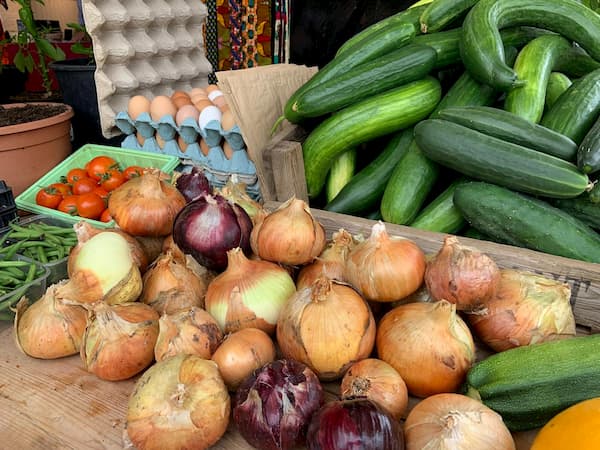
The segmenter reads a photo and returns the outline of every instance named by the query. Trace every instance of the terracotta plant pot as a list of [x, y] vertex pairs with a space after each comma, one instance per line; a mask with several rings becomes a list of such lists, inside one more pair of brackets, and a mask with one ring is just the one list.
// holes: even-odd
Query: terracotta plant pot
[[[6, 184], [11, 187], [15, 197], [30, 186], [68, 156], [72, 152], [70, 136], [73, 111], [70, 106], [64, 105], [68, 110], [52, 117], [16, 125], [0, 127], [0, 179], [5, 180]], [[24, 104], [3, 105], [4, 108], [17, 107], [23, 106]], [[56, 103], [39, 103], [49, 105], [61, 105]]]

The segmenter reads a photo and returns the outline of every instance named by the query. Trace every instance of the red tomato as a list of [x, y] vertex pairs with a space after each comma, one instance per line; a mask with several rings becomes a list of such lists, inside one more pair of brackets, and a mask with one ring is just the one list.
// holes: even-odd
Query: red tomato
[[108, 171], [112, 169], [118, 169], [118, 163], [113, 158], [106, 156], [98, 156], [93, 158], [86, 164], [85, 168], [89, 177], [97, 181], [101, 179], [103, 175]]
[[57, 208], [58, 210], [71, 215], [78, 215], [77, 208], [77, 201], [79, 196], [75, 195], [64, 196], [63, 200], [59, 204]]
[[56, 209], [60, 203], [63, 199], [63, 197], [59, 191], [52, 187], [48, 186], [40, 189], [36, 195], [36, 202], [38, 205], [53, 209]]
[[88, 177], [87, 171], [85, 169], [81, 168], [74, 168], [68, 171], [66, 178], [67, 182], [67, 183], [72, 184], [71, 185], [75, 183], [77, 180]]
[[111, 169], [103, 175], [100, 181], [100, 186], [104, 189], [109, 192], [115, 189], [124, 183], [126, 180], [122, 172], [116, 169]]
[[92, 192], [91, 192], [80, 195], [77, 200], [77, 207], [78, 215], [82, 217], [92, 219], [96, 219], [100, 218], [101, 214], [105, 209], [105, 205], [103, 200], [96, 194]]
[[69, 184], [63, 183], [53, 183], [49, 186], [56, 190], [64, 197], [72, 194], [71, 187]]
[[124, 174], [126, 180], [128, 180], [132, 178], [141, 176], [143, 173], [144, 168], [140, 166], [132, 165], [123, 170], [123, 176]]
[[73, 194], [78, 195], [88, 193], [94, 191], [98, 186], [97, 182], [91, 178], [86, 177], [78, 180], [73, 184], [72, 189]]
[[97, 186], [92, 192], [96, 193], [96, 194], [102, 198], [105, 203], [105, 205], [107, 204], [110, 193], [100, 186]]
[[109, 222], [112, 220], [112, 216], [111, 216], [109, 211], [107, 207], [102, 213], [99, 220], [102, 222]]

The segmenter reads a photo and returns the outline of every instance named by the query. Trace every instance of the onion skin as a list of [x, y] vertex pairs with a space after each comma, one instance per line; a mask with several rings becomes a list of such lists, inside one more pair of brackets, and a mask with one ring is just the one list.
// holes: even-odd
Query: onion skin
[[502, 269], [500, 282], [495, 296], [488, 301], [485, 308], [475, 314], [468, 314], [467, 319], [475, 334], [486, 344], [497, 352], [520, 346], [573, 337], [576, 333], [576, 325], [570, 302], [571, 292], [568, 284], [552, 280], [536, 274], [520, 270]]
[[264, 366], [245, 379], [235, 394], [233, 405], [233, 420], [244, 439], [253, 446], [265, 450], [287, 450], [305, 445], [306, 433], [311, 416], [320, 408], [324, 400], [323, 389], [317, 377], [306, 365], [294, 360], [285, 359], [275, 361]]
[[457, 315], [455, 305], [444, 300], [434, 303], [412, 303], [398, 306], [385, 314], [379, 323], [377, 332], [376, 345], [378, 356], [395, 368], [405, 381], [410, 394], [419, 397], [427, 397], [438, 393], [455, 392], [460, 387], [475, 359], [475, 347], [471, 333], [464, 321]]
[[442, 248], [427, 264], [425, 275], [425, 282], [429, 292], [434, 300], [446, 300], [457, 305], [458, 310], [472, 311], [485, 306], [488, 301], [495, 295], [500, 279], [500, 271], [497, 265], [490, 257], [476, 249], [460, 244], [456, 236], [449, 236], [445, 238]]
[[196, 166], [193, 166], [190, 173], [184, 173], [178, 176], [175, 182], [175, 186], [177, 189], [183, 196], [187, 202], [190, 202], [199, 196], [206, 193], [210, 194], [212, 190], [210, 183], [203, 171]]
[[372, 401], [363, 398], [334, 401], [325, 404], [312, 418], [308, 429], [307, 446], [308, 450], [404, 450], [404, 441], [402, 428], [399, 422], [394, 419]]
[[406, 384], [398, 372], [389, 364], [381, 360], [373, 358], [367, 358], [353, 364], [345, 374], [341, 381], [340, 392], [341, 399], [364, 397], [372, 401], [382, 408], [396, 420], [400, 420], [406, 412], [408, 404], [408, 393]]
[[184, 253], [192, 255], [201, 265], [211, 270], [222, 271], [227, 267], [227, 251], [240, 246], [246, 255], [250, 253], [250, 235], [253, 225], [249, 216], [240, 206], [230, 202], [220, 195], [214, 195], [204, 194], [185, 206], [176, 217], [173, 227], [173, 238], [175, 243]]
[[223, 436], [228, 427], [231, 405], [229, 396], [215, 363], [197, 356], [180, 354], [157, 363], [144, 372], [137, 382], [128, 401], [126, 430], [129, 438], [137, 450], [159, 450], [206, 449], [213, 445]]
[[315, 281], [313, 286], [296, 292], [283, 307], [277, 326], [276, 334], [281, 353], [287, 358], [298, 360], [309, 366], [323, 382], [341, 378], [350, 365], [369, 356], [373, 348], [376, 330], [374, 317], [366, 301], [351, 287], [326, 277], [321, 277]]
[[412, 409], [407, 418], [404, 426], [406, 450], [475, 450], [483, 449], [506, 450], [515, 450], [515, 444], [510, 432], [502, 420], [501, 416], [482, 403], [467, 396], [451, 393], [432, 395], [421, 401]]
[[276, 351], [274, 343], [268, 334], [261, 330], [256, 328], [245, 328], [230, 334], [228, 334], [212, 355], [212, 359], [217, 365], [225, 383], [230, 391], [236, 391], [243, 380], [252, 374], [253, 371], [259, 369], [268, 363], [273, 362], [276, 356]]
[[239, 205], [247, 212], [253, 223], [257, 223], [257, 217], [264, 212], [264, 210], [261, 204], [254, 200], [248, 195], [245, 183], [238, 181], [236, 174], [232, 174], [224, 186], [217, 190], [218, 193], [230, 201]]

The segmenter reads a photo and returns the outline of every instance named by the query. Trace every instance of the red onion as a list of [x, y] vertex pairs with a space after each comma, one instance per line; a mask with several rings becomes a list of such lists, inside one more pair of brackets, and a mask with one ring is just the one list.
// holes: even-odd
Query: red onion
[[190, 202], [204, 193], [210, 194], [212, 190], [208, 179], [205, 175], [203, 171], [196, 166], [193, 166], [191, 172], [180, 175], [177, 179], [175, 183], [176, 188], [179, 190], [187, 202]]
[[307, 436], [307, 449], [312, 450], [404, 450], [404, 438], [400, 423], [371, 401], [365, 398], [350, 399], [333, 401], [326, 404], [313, 416], [309, 425]]
[[233, 248], [240, 247], [246, 255], [250, 253], [250, 246], [249, 239], [253, 224], [250, 218], [243, 208], [219, 195], [203, 194], [187, 204], [178, 214], [173, 225], [173, 240], [184, 253], [192, 255], [200, 264], [209, 269], [218, 271], [226, 269], [227, 264], [227, 251]]
[[320, 408], [324, 400], [322, 387], [315, 373], [303, 363], [290, 359], [281, 359], [267, 364], [245, 379], [237, 390], [233, 404], [233, 419], [240, 433], [248, 443], [259, 449], [268, 450], [291, 449], [305, 445], [306, 433], [311, 416]]

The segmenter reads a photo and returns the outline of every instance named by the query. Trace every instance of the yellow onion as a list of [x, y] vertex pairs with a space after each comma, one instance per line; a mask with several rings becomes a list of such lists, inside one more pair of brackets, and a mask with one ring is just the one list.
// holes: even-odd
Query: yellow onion
[[240, 247], [227, 251], [227, 268], [210, 282], [205, 297], [205, 308], [217, 321], [224, 332], [229, 333], [245, 328], [258, 328], [269, 334], [274, 332], [281, 309], [288, 299], [296, 290], [293, 279], [286, 270], [274, 263], [266, 261], [249, 259], [244, 254]]
[[176, 187], [163, 180], [161, 172], [157, 170], [144, 171], [142, 176], [132, 178], [111, 192], [108, 203], [108, 209], [111, 216], [120, 228], [134, 236], [166, 236], [172, 232], [175, 216], [186, 205], [186, 200]]
[[443, 393], [431, 396], [419, 402], [410, 412], [405, 422], [404, 431], [406, 450], [481, 450], [485, 449], [506, 450], [515, 450], [515, 444], [510, 432], [504, 423], [500, 415], [482, 403], [469, 397], [453, 393]]
[[127, 436], [137, 450], [161, 450], [206, 449], [212, 446], [223, 436], [229, 423], [231, 403], [227, 389], [214, 362], [195, 355], [181, 354], [156, 363], [143, 373], [135, 385], [127, 406], [126, 425]]
[[223, 335], [217, 323], [207, 311], [197, 307], [192, 307], [174, 313], [162, 315], [159, 320], [159, 332], [154, 351], [155, 359], [159, 361], [180, 353], [193, 354], [209, 360], [221, 342]]
[[310, 262], [322, 252], [326, 245], [326, 237], [324, 228], [313, 216], [307, 203], [303, 200], [292, 197], [281, 205], [274, 211], [264, 216], [253, 227], [250, 238], [250, 242], [253, 252], [265, 260], [290, 265], [302, 265]]
[[85, 369], [102, 379], [111, 381], [128, 379], [146, 369], [154, 360], [154, 349], [159, 331], [159, 317], [157, 312], [149, 306], [138, 302], [132, 302], [115, 305], [110, 305], [103, 303], [99, 303], [93, 306], [82, 341], [80, 353]]
[[357, 289], [368, 300], [382, 302], [391, 302], [400, 300], [416, 291], [422, 285], [425, 268], [425, 256], [422, 250], [412, 240], [396, 236], [391, 236], [387, 233], [384, 222], [379, 221], [373, 225], [369, 238], [355, 246], [348, 256], [344, 274], [345, 279]]
[[212, 355], [212, 359], [217, 365], [225, 383], [230, 391], [236, 391], [242, 381], [254, 371], [262, 367], [268, 363], [274, 361], [276, 354], [275, 346], [270, 336], [260, 329], [254, 328], [245, 328], [227, 335], [223, 341]]
[[571, 292], [568, 284], [553, 280], [543, 276], [520, 270], [502, 269], [500, 282], [495, 296], [488, 301], [484, 309], [467, 316], [470, 325], [477, 336], [495, 351], [502, 351], [519, 346], [572, 337], [576, 334], [575, 321], [570, 303]]
[[227, 181], [225, 185], [220, 188], [216, 189], [217, 193], [221, 195], [233, 203], [237, 204], [243, 208], [254, 223], [256, 223], [255, 219], [260, 213], [264, 211], [263, 206], [252, 198], [249, 195], [247, 191], [247, 185], [239, 180], [236, 174], [232, 174]]
[[298, 274], [296, 285], [298, 290], [311, 285], [319, 276], [324, 275], [339, 281], [344, 281], [343, 273], [348, 253], [358, 242], [347, 230], [341, 229], [334, 233], [331, 240], [319, 256], [315, 258], [313, 262], [304, 266]]
[[87, 312], [83, 307], [66, 303], [56, 296], [57, 285], [50, 285], [42, 297], [30, 306], [26, 297], [21, 298], [17, 306], [17, 311], [14, 325], [16, 342], [19, 349], [29, 356], [44, 359], [54, 359], [79, 353], [82, 338], [86, 326]]
[[310, 287], [297, 291], [286, 303], [277, 324], [277, 340], [282, 354], [287, 358], [295, 359], [307, 365], [316, 373], [320, 380], [326, 381], [340, 378], [353, 363], [369, 356], [373, 348], [376, 330], [374, 317], [366, 301], [351, 287], [326, 277], [319, 277]]
[[140, 244], [144, 250], [148, 258], [148, 264], [152, 263], [163, 251], [163, 244], [166, 239], [171, 235], [167, 236], [167, 238], [160, 236], [156, 237], [148, 236], [135, 236], [135, 238]]
[[103, 231], [91, 237], [78, 247], [70, 265], [71, 269], [68, 282], [57, 287], [56, 292], [57, 296], [73, 302], [84, 304], [103, 301], [109, 304], [115, 304], [135, 301], [139, 296], [142, 290], [142, 279], [139, 268], [134, 262], [129, 244], [121, 234], [109, 231]]
[[204, 298], [209, 283], [213, 276], [207, 269], [196, 262], [191, 256], [178, 252], [169, 251], [158, 257], [143, 276], [143, 286], [140, 301], [151, 306], [160, 314], [171, 314], [183, 309], [188, 309], [195, 306], [204, 307]]
[[439, 393], [454, 392], [459, 388], [475, 359], [475, 347], [471, 333], [465, 322], [457, 314], [455, 305], [443, 300], [433, 303], [412, 303], [398, 306], [386, 313], [379, 323], [377, 332], [376, 345], [378, 357], [395, 368], [405, 381], [410, 394], [419, 397], [425, 397]]
[[437, 254], [427, 264], [425, 275], [425, 283], [433, 299], [438, 300], [444, 299], [457, 305], [457, 309], [471, 311], [481, 307], [495, 294], [500, 278], [499, 268], [491, 258], [477, 249], [460, 244], [456, 236], [449, 236], [444, 239], [443, 245]]
[[342, 399], [365, 397], [377, 404], [392, 416], [395, 420], [400, 420], [405, 414], [408, 404], [408, 393], [406, 384], [398, 372], [390, 365], [384, 361], [374, 358], [367, 358], [353, 364], [343, 376], [340, 387], [340, 395]]

